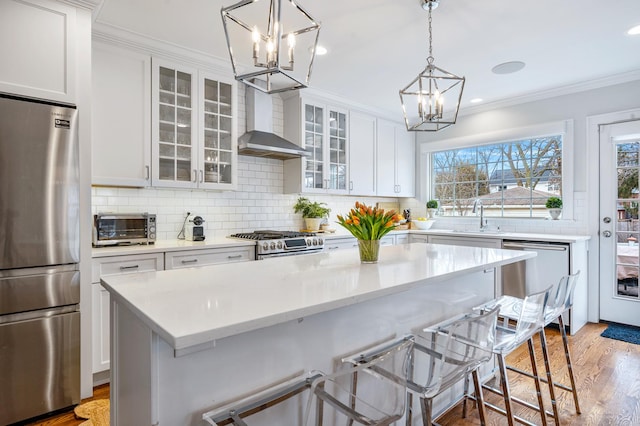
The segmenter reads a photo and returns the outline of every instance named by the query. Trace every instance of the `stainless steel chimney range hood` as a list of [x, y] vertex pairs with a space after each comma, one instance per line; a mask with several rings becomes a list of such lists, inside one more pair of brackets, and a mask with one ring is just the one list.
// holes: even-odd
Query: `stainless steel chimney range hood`
[[252, 156], [280, 159], [284, 160], [303, 157], [311, 155], [305, 149], [273, 133], [273, 112], [271, 96], [260, 91], [250, 86], [245, 85], [246, 89], [245, 99], [246, 111], [246, 122], [247, 132], [238, 139], [238, 154]]

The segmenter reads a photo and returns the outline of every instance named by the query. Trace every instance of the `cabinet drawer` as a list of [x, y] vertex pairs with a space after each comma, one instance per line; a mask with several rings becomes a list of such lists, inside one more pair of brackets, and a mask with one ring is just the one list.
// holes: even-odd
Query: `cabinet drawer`
[[100, 281], [100, 277], [106, 275], [140, 272], [162, 270], [164, 269], [164, 260], [163, 253], [155, 253], [153, 254], [125, 255], [101, 258], [96, 258], [92, 260], [92, 283], [96, 283]]
[[167, 270], [202, 266], [227, 263], [255, 260], [254, 247], [243, 247], [241, 248], [231, 248], [217, 249], [197, 250], [170, 252], [165, 253], [165, 267]]

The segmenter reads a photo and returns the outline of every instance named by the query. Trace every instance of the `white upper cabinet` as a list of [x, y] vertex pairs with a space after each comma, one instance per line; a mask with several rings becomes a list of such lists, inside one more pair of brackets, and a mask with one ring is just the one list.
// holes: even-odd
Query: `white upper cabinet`
[[350, 111], [349, 120], [349, 133], [350, 137], [349, 142], [349, 172], [350, 176], [349, 185], [349, 192], [351, 195], [366, 196], [376, 196], [376, 190], [376, 117], [359, 111]]
[[320, 101], [295, 96], [284, 101], [285, 125], [284, 134], [285, 138], [305, 148], [311, 155], [307, 158], [284, 160], [284, 193], [321, 193], [348, 194], [348, 169], [349, 161], [348, 110], [332, 106]]
[[236, 87], [235, 83], [186, 66], [173, 64], [154, 57], [152, 77], [152, 186], [212, 189], [234, 189], [237, 183], [236, 95]]
[[0, 4], [0, 57], [2, 61], [0, 68], [0, 91], [10, 93], [68, 103], [76, 103], [76, 9], [52, 0], [2, 0]]
[[151, 56], [94, 41], [92, 52], [92, 184], [97, 185], [143, 187], [151, 185], [151, 60]]
[[381, 119], [377, 119], [377, 180], [376, 184], [378, 196], [405, 197], [413, 197], [415, 193], [415, 140], [413, 134], [407, 132], [404, 125]]

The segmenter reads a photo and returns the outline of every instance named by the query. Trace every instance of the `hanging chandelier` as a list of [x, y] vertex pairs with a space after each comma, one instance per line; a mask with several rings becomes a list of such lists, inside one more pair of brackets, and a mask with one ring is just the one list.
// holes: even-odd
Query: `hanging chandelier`
[[243, 0], [235, 4], [221, 9], [223, 25], [235, 79], [267, 93], [275, 93], [308, 87], [317, 45], [320, 26], [295, 0]]
[[434, 59], [432, 51], [432, 10], [438, 6], [438, 0], [421, 0], [422, 7], [428, 11], [429, 51], [426, 68], [404, 88], [399, 91], [407, 130], [412, 131], [436, 131], [446, 128], [456, 122], [465, 81], [465, 77], [460, 77], [446, 71], [434, 65]]

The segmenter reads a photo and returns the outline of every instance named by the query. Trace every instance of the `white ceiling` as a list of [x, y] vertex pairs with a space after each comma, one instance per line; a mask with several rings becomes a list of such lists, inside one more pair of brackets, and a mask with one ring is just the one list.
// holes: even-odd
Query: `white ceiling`
[[[533, 2], [506, 0], [441, 0], [440, 7], [433, 12], [433, 45], [435, 65], [467, 78], [461, 106], [468, 107], [471, 99], [478, 97], [489, 103], [603, 79], [612, 82], [640, 78], [640, 35], [628, 36], [625, 31], [640, 23], [640, 0], [540, 0]], [[388, 111], [397, 119], [402, 118], [398, 90], [407, 84], [426, 66], [427, 48], [427, 14], [420, 6], [419, 0], [298, 0], [321, 25], [320, 43], [329, 50], [328, 55], [316, 58], [310, 86], [359, 103]], [[228, 60], [219, 8], [233, 4], [234, 0], [105, 0], [96, 15], [96, 22], [117, 27]], [[495, 65], [512, 60], [525, 61], [526, 67], [517, 74], [495, 75], [490, 71]]]

